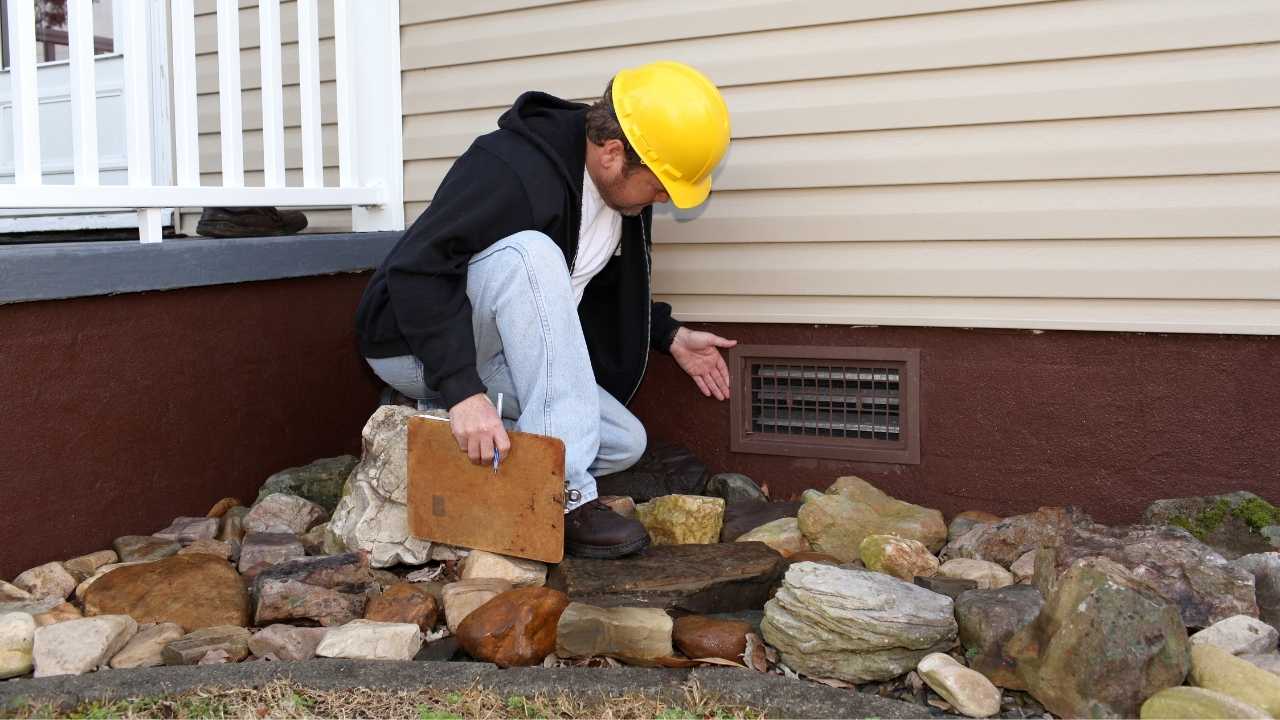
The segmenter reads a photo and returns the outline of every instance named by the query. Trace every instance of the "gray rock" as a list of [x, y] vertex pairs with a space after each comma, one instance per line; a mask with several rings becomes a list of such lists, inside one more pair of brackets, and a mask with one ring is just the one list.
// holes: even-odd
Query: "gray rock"
[[360, 619], [330, 630], [317, 648], [317, 655], [323, 657], [386, 660], [411, 660], [423, 645], [423, 637], [417, 625], [410, 623], [386, 623]]
[[935, 575], [927, 577], [918, 576], [913, 579], [915, 584], [930, 591], [955, 599], [965, 592], [978, 588], [978, 583], [973, 579], [940, 577]]
[[95, 574], [103, 566], [119, 562], [119, 558], [116, 552], [112, 550], [103, 550], [73, 558], [63, 562], [63, 567], [76, 579], [77, 583], [81, 582]]
[[36, 630], [34, 638], [33, 655], [36, 677], [84, 673], [102, 666], [134, 636], [138, 627], [136, 621], [126, 615], [104, 615], [62, 622], [41, 627]]
[[370, 572], [367, 555], [362, 552], [341, 555], [299, 559], [271, 567], [261, 572], [254, 580], [253, 594], [256, 599], [255, 622], [259, 627], [270, 622], [310, 618], [326, 626], [342, 625], [362, 616], [370, 593], [375, 590], [375, 582]]
[[954, 558], [967, 558], [991, 561], [1007, 568], [1026, 553], [1044, 547], [1054, 547], [1061, 543], [1064, 535], [1077, 524], [1092, 524], [1087, 515], [1075, 508], [1043, 507], [1033, 513], [1011, 516], [995, 523], [976, 525], [944, 548], [941, 555], [944, 560]]
[[565, 657], [588, 657], [605, 656], [634, 661], [651, 661], [672, 655], [673, 620], [665, 611], [655, 608], [601, 608], [579, 603], [570, 603], [560, 616], [556, 629], [556, 654]]
[[1171, 525], [1183, 528], [1227, 558], [1232, 559], [1248, 554], [1280, 550], [1280, 510], [1265, 500], [1250, 492], [1240, 491], [1227, 494], [1157, 500], [1148, 507], [1142, 516], [1142, 525]]
[[267, 496], [254, 505], [244, 519], [243, 526], [247, 533], [268, 532], [301, 534], [325, 520], [327, 513], [321, 506], [298, 496], [280, 493], [275, 493]]
[[238, 568], [240, 572], [249, 575], [254, 575], [265, 568], [305, 556], [305, 549], [298, 536], [291, 533], [249, 533], [244, 538], [244, 543], [241, 548]]
[[1260, 668], [1268, 671], [1276, 675], [1280, 675], [1280, 652], [1273, 651], [1265, 654], [1259, 654], [1241, 655], [1240, 658]]
[[1280, 633], [1273, 627], [1255, 618], [1244, 615], [1238, 615], [1223, 620], [1190, 636], [1191, 644], [1209, 644], [1224, 650], [1233, 655], [1258, 655], [1276, 651]]
[[247, 629], [239, 626], [226, 625], [202, 628], [169, 643], [161, 650], [165, 665], [193, 665], [198, 663], [211, 651], [226, 652], [228, 662], [236, 662], [248, 656], [248, 642], [251, 634]]
[[1036, 587], [1025, 585], [1016, 585], [997, 589], [975, 590], [963, 593], [956, 599], [955, 609], [960, 641], [966, 650], [970, 667], [984, 675], [998, 686], [1011, 689], [1025, 690], [1026, 686], [1017, 673], [1014, 664], [1003, 655], [1003, 647], [1009, 639], [1037, 618], [1045, 602]]
[[328, 628], [297, 627], [284, 624], [273, 624], [255, 633], [247, 645], [254, 656], [261, 657], [272, 656], [281, 661], [302, 661], [314, 658], [319, 644], [328, 632]]
[[44, 598], [55, 597], [63, 601], [75, 590], [77, 583], [76, 579], [58, 562], [50, 562], [25, 571], [15, 578], [13, 584], [36, 598]]
[[0, 580], [0, 602], [29, 601], [35, 599], [29, 592], [23, 589], [2, 580]]
[[757, 484], [748, 476], [736, 473], [720, 473], [711, 477], [707, 484], [705, 492], [710, 495], [722, 498], [728, 503], [741, 502], [766, 502], [770, 499]]
[[342, 495], [343, 485], [360, 460], [350, 454], [335, 457], [318, 459], [304, 466], [287, 468], [270, 476], [263, 485], [255, 502], [261, 502], [266, 496], [277, 493], [296, 495], [319, 505], [328, 513], [333, 512]]
[[185, 632], [181, 626], [175, 623], [164, 622], [142, 625], [130, 641], [110, 659], [110, 667], [118, 669], [160, 666], [164, 664], [162, 652], [166, 645], [183, 637]]
[[1268, 552], [1243, 556], [1233, 562], [1235, 566], [1251, 574], [1255, 582], [1255, 594], [1259, 609], [1259, 619], [1280, 630], [1280, 552]]
[[174, 541], [187, 546], [198, 539], [213, 540], [218, 533], [219, 523], [219, 518], [203, 517], [178, 517], [166, 528], [153, 534], [153, 537]]
[[913, 669], [922, 658], [933, 652], [945, 652], [955, 644], [957, 630], [951, 599], [886, 575], [805, 562], [791, 565], [776, 596], [766, 604], [762, 630], [767, 641], [781, 652], [783, 661], [794, 670], [815, 677], [835, 678], [854, 683], [890, 679]]
[[122, 562], [151, 561], [174, 555], [183, 547], [176, 541], [149, 536], [124, 536], [116, 539], [113, 543], [113, 547]]

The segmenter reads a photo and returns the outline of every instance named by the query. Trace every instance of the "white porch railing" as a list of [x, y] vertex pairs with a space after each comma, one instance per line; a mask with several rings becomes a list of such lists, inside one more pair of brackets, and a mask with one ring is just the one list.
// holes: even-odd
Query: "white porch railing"
[[320, 108], [318, 0], [297, 0], [299, 84], [301, 105], [302, 187], [286, 185], [284, 139], [280, 0], [259, 0], [264, 186], [244, 186], [238, 0], [217, 0], [221, 156], [221, 186], [201, 186], [196, 103], [196, 72], [193, 0], [170, 0], [175, 185], [157, 185], [153, 180], [153, 140], [149, 121], [152, 113], [166, 110], [169, 97], [152, 98], [146, 1], [126, 0], [124, 28], [128, 185], [99, 185], [91, 0], [68, 0], [74, 181], [71, 185], [42, 184], [33, 3], [29, 0], [7, 2], [12, 81], [15, 183], [0, 185], [0, 208], [37, 210], [107, 208], [138, 209], [140, 241], [160, 242], [162, 208], [243, 206], [352, 207], [352, 230], [398, 230], [404, 228], [398, 0], [333, 0], [337, 101], [339, 185], [325, 188]]

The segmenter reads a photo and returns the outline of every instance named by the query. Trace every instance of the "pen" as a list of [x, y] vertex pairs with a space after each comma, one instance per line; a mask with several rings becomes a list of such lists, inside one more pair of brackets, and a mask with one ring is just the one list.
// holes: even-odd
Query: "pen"
[[[497, 412], [499, 416], [499, 420], [501, 423], [502, 419], [503, 393], [499, 391], [497, 401]], [[496, 446], [494, 449], [493, 468], [493, 472], [497, 472], [500, 460], [500, 452]]]

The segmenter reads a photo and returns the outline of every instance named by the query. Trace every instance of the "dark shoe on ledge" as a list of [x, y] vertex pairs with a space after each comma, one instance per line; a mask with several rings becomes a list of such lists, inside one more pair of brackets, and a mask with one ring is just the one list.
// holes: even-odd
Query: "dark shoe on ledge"
[[638, 552], [649, 545], [649, 536], [644, 526], [637, 520], [621, 516], [598, 500], [592, 500], [569, 512], [565, 518], [565, 545], [567, 553], [579, 557], [599, 559], [612, 559]]
[[197, 226], [197, 234], [208, 237], [231, 238], [293, 234], [299, 232], [307, 226], [307, 218], [302, 211], [280, 211], [273, 207], [205, 207]]

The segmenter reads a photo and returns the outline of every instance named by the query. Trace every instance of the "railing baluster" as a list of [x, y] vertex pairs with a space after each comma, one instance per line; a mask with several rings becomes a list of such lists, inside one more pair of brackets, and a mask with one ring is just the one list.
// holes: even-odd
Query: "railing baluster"
[[217, 0], [217, 11], [219, 84], [222, 184], [226, 187], [242, 187], [244, 182], [242, 134], [238, 0]]
[[283, 126], [280, 14], [280, 0], [260, 0], [259, 11], [262, 124], [264, 163], [264, 183], [266, 187], [285, 187], [285, 168]]
[[323, 174], [323, 140], [321, 132], [321, 117], [319, 67], [319, 40], [317, 0], [297, 0], [300, 98], [303, 171], [304, 187], [322, 187], [324, 183]]
[[[354, 59], [350, 41], [353, 30], [353, 23], [360, 22], [361, 18], [353, 17], [350, 0], [334, 0], [335, 48], [339, 165], [340, 187], [354, 187], [357, 183], [352, 153], [356, 143], [356, 97], [355, 78], [352, 71]], [[375, 48], [366, 48], [370, 52], [375, 52]]]
[[177, 177], [177, 185], [194, 187], [200, 185], [200, 174], [194, 20], [193, 0], [172, 0], [171, 13], [175, 125], [174, 129]]
[[40, 185], [42, 181], [39, 124], [39, 101], [36, 74], [35, 23], [34, 5], [31, 1], [11, 0], [8, 4], [9, 34], [12, 90], [15, 101], [13, 107], [13, 130], [15, 169], [15, 182], [19, 185]]
[[93, 186], [99, 183], [95, 81], [92, 0], [71, 0], [67, 8], [69, 41], [73, 155], [75, 184], [81, 186]]
[[[150, 188], [153, 182], [151, 113], [150, 44], [147, 32], [147, 3], [130, 2], [125, 5], [124, 44], [126, 108], [126, 129], [129, 185], [138, 188]], [[141, 243], [157, 242], [161, 241], [160, 209], [138, 209], [139, 232]]]

